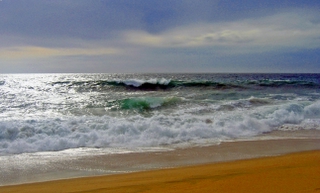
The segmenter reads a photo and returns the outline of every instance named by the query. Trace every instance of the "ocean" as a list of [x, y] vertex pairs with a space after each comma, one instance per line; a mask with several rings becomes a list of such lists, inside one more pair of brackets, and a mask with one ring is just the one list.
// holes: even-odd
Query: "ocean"
[[319, 130], [320, 122], [320, 74], [315, 74], [1, 74], [0, 79], [0, 155], [17, 154], [35, 152], [56, 151], [79, 148], [107, 148], [128, 151], [166, 147], [205, 145], [218, 144], [224, 141], [247, 139], [277, 130]]
[[[46, 160], [45, 164], [50, 163], [51, 159], [57, 160], [72, 156], [105, 155], [147, 152], [171, 151], [176, 149], [206, 146], [216, 146], [225, 142], [261, 140], [270, 140], [320, 137], [311, 135], [301, 135], [301, 132], [311, 133], [320, 130], [320, 74], [106, 74], [0, 74], [0, 159], [2, 163], [1, 171], [4, 176], [13, 169], [19, 171], [18, 165], [32, 160], [30, 168], [39, 166], [38, 160]], [[275, 135], [278, 131], [282, 134]]]

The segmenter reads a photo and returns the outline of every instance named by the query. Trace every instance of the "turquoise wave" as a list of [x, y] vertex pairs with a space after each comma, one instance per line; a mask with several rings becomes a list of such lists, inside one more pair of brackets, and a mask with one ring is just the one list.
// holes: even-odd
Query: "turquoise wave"
[[182, 101], [182, 99], [177, 97], [139, 97], [135, 98], [130, 98], [117, 101], [116, 100], [117, 106], [117, 107], [121, 109], [122, 110], [134, 110], [143, 111], [150, 110], [163, 107], [171, 107]]

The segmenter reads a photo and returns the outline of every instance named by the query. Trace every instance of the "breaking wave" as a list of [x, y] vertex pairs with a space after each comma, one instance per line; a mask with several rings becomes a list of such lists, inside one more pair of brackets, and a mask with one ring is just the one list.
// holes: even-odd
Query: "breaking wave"
[[[20, 120], [4, 121], [0, 122], [0, 154], [45, 151], [56, 151], [70, 148], [85, 147], [154, 147], [166, 145], [171, 145], [189, 142], [200, 144], [210, 142], [215, 143], [227, 140], [253, 136], [274, 130], [285, 124], [299, 125], [308, 124], [309, 119], [315, 119], [311, 126], [303, 128], [316, 129], [320, 129], [320, 102], [316, 102], [306, 106], [299, 104], [288, 104], [275, 107], [262, 107], [245, 113], [240, 110], [236, 110], [226, 115], [222, 113], [212, 114], [207, 114], [199, 113], [199, 109], [186, 109], [170, 115], [158, 114], [148, 118], [137, 115], [125, 118], [107, 116], [97, 117], [78, 117], [60, 118], [41, 120]], [[135, 108], [135, 104], [140, 108], [145, 108], [145, 105], [131, 99], [131, 101], [123, 101], [123, 108]], [[151, 102], [148, 108], [156, 107], [159, 102]], [[166, 99], [161, 99], [159, 103], [161, 103]]]
[[176, 88], [193, 88], [197, 87], [202, 88], [202, 87], [218, 89], [246, 88], [257, 87], [290, 87], [313, 88], [320, 88], [320, 84], [316, 82], [309, 81], [285, 80], [270, 80], [266, 79], [260, 80], [255, 80], [233, 81], [229, 82], [209, 81], [208, 80], [204, 81], [199, 80], [193, 81], [188, 81], [165, 79], [166, 78], [156, 79], [157, 78], [145, 80], [141, 79], [110, 80], [84, 81], [74, 81], [76, 82], [69, 81], [55, 82], [51, 84], [54, 85], [58, 84], [61, 85], [66, 85], [69, 87], [80, 87], [89, 89], [100, 88], [105, 86], [118, 87], [122, 87], [133, 90], [143, 90], [147, 91], [171, 89]]
[[171, 106], [181, 101], [181, 99], [176, 97], [141, 97], [139, 98], [134, 98], [121, 100], [119, 101], [121, 109], [127, 109], [132, 110], [130, 109], [147, 110], [161, 107], [170, 106]]

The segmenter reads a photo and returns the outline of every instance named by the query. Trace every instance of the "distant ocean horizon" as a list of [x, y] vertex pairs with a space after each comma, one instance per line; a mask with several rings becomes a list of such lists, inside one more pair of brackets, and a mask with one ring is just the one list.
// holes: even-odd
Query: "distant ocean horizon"
[[86, 148], [93, 153], [100, 149], [109, 149], [118, 153], [122, 151], [148, 151], [161, 148], [189, 147], [205, 145], [214, 145], [226, 141], [256, 138], [257, 136], [275, 131], [320, 130], [320, 74], [306, 73], [302, 74], [234, 73], [189, 73], [161, 74], [153, 73], [145, 74], [95, 73], [91, 74], [79, 73], [70, 73], [62, 74], [0, 74], [0, 156], [6, 156], [14, 154], [73, 150]]

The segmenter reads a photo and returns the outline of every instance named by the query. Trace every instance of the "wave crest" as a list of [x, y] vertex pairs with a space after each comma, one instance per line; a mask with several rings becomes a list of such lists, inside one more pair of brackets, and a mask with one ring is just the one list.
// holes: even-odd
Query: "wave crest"
[[177, 103], [181, 101], [181, 99], [177, 97], [139, 97], [137, 98], [130, 98], [118, 101], [117, 102], [120, 109], [129, 110], [137, 110], [142, 111], [149, 110], [162, 107], [175, 105]]
[[[270, 87], [275, 88], [287, 87], [302, 88], [320, 88], [320, 84], [317, 82], [308, 81], [304, 80], [273, 80], [269, 79], [253, 80], [237, 80], [229, 81], [201, 80], [175, 80], [163, 78], [152, 78], [150, 79], [121, 79], [105, 80], [83, 81], [61, 81], [52, 83], [53, 86], [57, 85], [61, 85], [65, 86], [69, 88], [76, 88], [80, 91], [86, 91], [98, 89], [103, 89], [122, 87], [131, 90], [136, 90], [151, 91], [171, 89], [178, 88], [200, 88], [223, 89], [228, 89], [239, 88], [243, 89], [258, 88]], [[0, 85], [5, 83], [0, 81]]]

